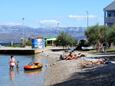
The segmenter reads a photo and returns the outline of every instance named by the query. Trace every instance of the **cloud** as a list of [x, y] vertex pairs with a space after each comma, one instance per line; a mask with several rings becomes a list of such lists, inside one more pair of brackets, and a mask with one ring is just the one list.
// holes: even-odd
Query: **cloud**
[[41, 25], [50, 26], [57, 26], [60, 22], [56, 20], [52, 19], [53, 20], [42, 20], [39, 22]]
[[84, 19], [89, 18], [92, 19], [97, 17], [93, 15], [87, 15], [89, 16], [85, 15], [69, 15], [68, 17], [72, 19]]

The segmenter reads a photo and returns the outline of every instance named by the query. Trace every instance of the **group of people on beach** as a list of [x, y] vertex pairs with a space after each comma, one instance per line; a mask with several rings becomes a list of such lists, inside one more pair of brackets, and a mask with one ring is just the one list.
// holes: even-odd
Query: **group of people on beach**
[[9, 60], [9, 64], [10, 70], [13, 70], [16, 65], [16, 68], [19, 68], [19, 62], [18, 60], [17, 62], [15, 58], [12, 54]]
[[78, 59], [78, 58], [86, 56], [85, 54], [80, 53], [76, 54], [72, 52], [69, 52], [69, 54], [64, 56], [60, 55], [60, 59], [63, 60], [69, 60]]
[[65, 60], [68, 60], [77, 59], [84, 55], [85, 57], [85, 55], [81, 53], [75, 54], [71, 52], [65, 57]]
[[72, 52], [68, 52], [70, 53], [66, 55], [60, 55], [60, 60], [70, 60], [77, 59], [83, 57], [82, 59], [83, 61], [82, 60], [82, 65], [86, 66], [89, 65], [93, 65], [106, 64], [110, 63], [110, 61], [108, 59], [104, 58], [95, 58], [91, 57], [93, 58], [87, 57], [86, 56], [86, 55], [82, 53], [77, 53], [77, 54]]

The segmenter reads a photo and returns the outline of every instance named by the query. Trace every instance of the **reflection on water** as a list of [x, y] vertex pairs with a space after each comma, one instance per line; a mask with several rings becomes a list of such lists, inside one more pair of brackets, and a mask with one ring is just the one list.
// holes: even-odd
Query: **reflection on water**
[[37, 70], [25, 71], [23, 72], [26, 74], [31, 76], [39, 74], [42, 70], [43, 69], [37, 69]]
[[10, 80], [13, 80], [15, 78], [15, 74], [14, 70], [10, 70], [9, 72]]
[[[47, 64], [47, 61], [44, 56], [34, 55], [36, 56], [30, 55], [27, 56], [15, 55], [17, 61], [19, 61], [18, 68], [15, 67], [14, 70], [9, 70], [9, 66], [8, 62], [9, 62], [10, 55], [0, 55], [0, 86], [26, 86], [24, 85], [31, 86], [44, 86], [44, 79], [45, 71], [46, 67], [44, 65]], [[40, 68], [39, 70], [29, 71], [24, 71], [23, 67], [27, 64], [31, 62], [32, 62], [35, 61], [39, 62], [43, 64], [43, 67], [40, 71]]]
[[9, 74], [10, 80], [13, 80], [15, 78], [16, 74], [19, 74], [19, 68], [16, 67], [16, 70], [13, 70], [9, 69]]

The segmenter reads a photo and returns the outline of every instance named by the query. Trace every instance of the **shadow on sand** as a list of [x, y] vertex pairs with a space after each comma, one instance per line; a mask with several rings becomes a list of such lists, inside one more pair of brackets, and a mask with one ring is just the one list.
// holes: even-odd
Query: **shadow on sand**
[[73, 74], [72, 75], [69, 79], [68, 77], [68, 80], [64, 81], [64, 82], [53, 85], [54, 86], [115, 86], [115, 64], [111, 64], [113, 63], [109, 64], [95, 68], [91, 68], [87, 69], [83, 72], [77, 72]]

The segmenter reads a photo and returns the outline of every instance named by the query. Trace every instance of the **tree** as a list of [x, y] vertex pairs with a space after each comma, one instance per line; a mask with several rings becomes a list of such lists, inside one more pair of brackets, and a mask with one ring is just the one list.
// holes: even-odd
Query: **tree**
[[32, 42], [31, 39], [28, 39], [26, 42], [27, 47], [28, 46], [32, 46]]
[[92, 26], [88, 28], [85, 32], [85, 34], [89, 42], [94, 45], [97, 45], [97, 47], [99, 50], [100, 51], [101, 50], [102, 51], [103, 44], [106, 42], [107, 42], [107, 33], [108, 27], [103, 25], [98, 26], [100, 25], [98, 25], [94, 25], [96, 26]]
[[107, 40], [110, 47], [111, 43], [114, 43], [115, 45], [115, 25], [114, 25], [110, 27], [107, 32]]
[[107, 42], [107, 35], [108, 27], [103, 25], [99, 26], [98, 25], [98, 29], [99, 41], [101, 43]]
[[87, 39], [90, 43], [91, 44], [95, 45], [97, 42], [99, 38], [98, 33], [98, 29], [97, 31], [98, 25], [96, 25], [94, 26], [88, 27], [85, 32], [86, 37]]
[[31, 41], [32, 40], [28, 38], [24, 38], [22, 39], [21, 40], [21, 46], [24, 47], [27, 45], [27, 46], [31, 46], [32, 45]]
[[62, 32], [58, 34], [60, 35], [57, 36], [57, 41], [56, 39], [55, 44], [58, 46], [68, 47], [66, 46], [73, 46], [77, 44], [77, 40], [70, 35], [64, 32]]

